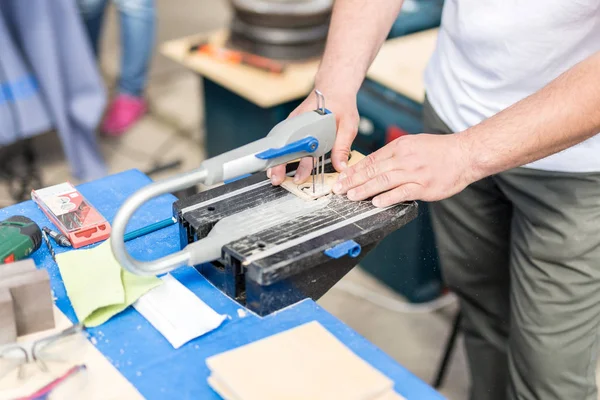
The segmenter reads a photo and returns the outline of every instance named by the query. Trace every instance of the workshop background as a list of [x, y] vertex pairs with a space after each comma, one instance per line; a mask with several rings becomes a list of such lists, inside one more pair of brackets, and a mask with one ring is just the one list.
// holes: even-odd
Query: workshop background
[[[214, 31], [229, 25], [231, 14], [228, 2], [211, 0], [156, 0], [158, 27], [157, 40], [146, 94], [149, 101], [150, 113], [120, 138], [99, 136], [100, 145], [110, 173], [115, 173], [134, 168], [151, 173], [154, 180], [197, 167], [206, 155], [204, 120], [201, 90], [196, 74], [161, 55], [158, 49], [163, 42], [189, 35]], [[416, 252], [406, 260], [407, 275], [404, 280], [382, 267], [375, 272], [369, 268], [355, 268], [323, 297], [317, 302], [426, 382], [434, 380], [458, 311], [455, 299], [450, 293], [440, 297], [440, 286], [425, 285], [425, 291], [411, 293], [408, 287], [416, 286], [419, 280], [414, 269], [417, 264], [430, 268], [435, 256], [424, 260], [422, 253]], [[71, 175], [58, 136], [54, 131], [33, 137], [31, 142], [43, 185], [47, 186], [69, 180], [75, 184], [80, 181]], [[119, 70], [119, 37], [118, 20], [115, 10], [111, 5], [105, 22], [101, 48], [101, 71], [109, 91], [114, 89]], [[440, 392], [450, 399], [467, 399], [468, 373], [461, 338], [459, 333]], [[390, 101], [396, 101], [407, 110], [415, 106], [386, 92], [373, 83], [369, 83], [358, 102], [367, 113], [374, 109], [394, 114]], [[15, 203], [16, 190], [6, 170], [0, 170], [0, 208]], [[418, 230], [414, 221], [408, 234], [428, 235], [427, 230]], [[401, 280], [383, 285], [380, 280], [390, 276]], [[373, 129], [373, 121], [363, 121], [363, 129]], [[394, 34], [401, 35], [406, 24], [400, 24]], [[386, 264], [386, 256], [369, 262]], [[407, 0], [405, 8], [415, 7], [415, 1]], [[23, 143], [16, 143], [7, 149], [18, 149]], [[405, 123], [409, 128], [415, 123], [409, 120]], [[382, 93], [386, 100], [385, 104], [380, 104]], [[235, 116], [235, 110], [231, 110], [231, 118]]]

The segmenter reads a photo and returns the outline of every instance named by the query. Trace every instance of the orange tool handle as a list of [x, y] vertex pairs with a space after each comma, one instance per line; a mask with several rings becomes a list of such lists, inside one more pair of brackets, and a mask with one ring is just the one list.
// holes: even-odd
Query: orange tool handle
[[242, 53], [242, 63], [266, 70], [273, 73], [282, 73], [285, 67], [280, 63], [276, 61], [266, 58], [246, 53]]
[[285, 67], [280, 63], [276, 61], [263, 57], [239, 51], [237, 51], [215, 46], [210, 44], [206, 44], [201, 46], [198, 50], [201, 54], [205, 54], [220, 60], [237, 64], [243, 64], [258, 68], [273, 73], [282, 73]]

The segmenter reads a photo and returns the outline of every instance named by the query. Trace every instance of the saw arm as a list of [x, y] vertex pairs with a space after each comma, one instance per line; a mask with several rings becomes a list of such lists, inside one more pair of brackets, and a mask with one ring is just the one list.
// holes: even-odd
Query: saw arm
[[[167, 179], [150, 184], [132, 195], [122, 206], [114, 219], [110, 241], [113, 253], [118, 262], [127, 270], [138, 275], [155, 275], [165, 273], [181, 266], [193, 266], [195, 260], [206, 260], [210, 258], [208, 254], [204, 254], [203, 247], [189, 245], [180, 251], [154, 261], [146, 262], [136, 260], [126, 250], [124, 236], [127, 224], [136, 210], [150, 200], [161, 195], [185, 189], [201, 183], [211, 185], [241, 176], [258, 172], [304, 157], [323, 158], [333, 148], [336, 131], [336, 123], [335, 116], [323, 107], [320, 102], [316, 110], [290, 118], [276, 125], [266, 137], [202, 162], [199, 168]], [[322, 95], [318, 92], [318, 98], [322, 102]]]

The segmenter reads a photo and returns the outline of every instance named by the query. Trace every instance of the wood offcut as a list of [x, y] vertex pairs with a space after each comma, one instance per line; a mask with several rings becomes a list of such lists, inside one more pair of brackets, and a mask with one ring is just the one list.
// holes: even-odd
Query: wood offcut
[[[16, 335], [20, 336], [54, 328], [54, 322], [53, 303], [50, 285], [49, 276], [46, 270], [37, 269], [32, 259], [27, 259], [22, 261], [0, 265], [0, 292], [7, 291], [10, 295], [12, 303], [14, 323], [16, 327]], [[3, 311], [1, 321], [3, 325], [8, 318]], [[2, 302], [2, 307], [7, 307], [7, 300]]]
[[[324, 174], [324, 184], [322, 184], [319, 175], [315, 179], [315, 189], [313, 193], [313, 183], [311, 179], [303, 183], [299, 184], [293, 182], [293, 177], [287, 177], [281, 185], [281, 186], [298, 197], [308, 201], [311, 201], [330, 194], [332, 191], [333, 185], [337, 182], [339, 175], [338, 171], [333, 173], [328, 173]], [[366, 156], [356, 151], [352, 151], [348, 163], [348, 167], [356, 164]]]

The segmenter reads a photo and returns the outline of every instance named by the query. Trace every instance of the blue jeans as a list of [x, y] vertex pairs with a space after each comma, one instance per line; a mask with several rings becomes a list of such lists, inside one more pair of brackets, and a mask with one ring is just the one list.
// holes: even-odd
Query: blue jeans
[[[112, 0], [118, 9], [120, 20], [121, 52], [121, 67], [118, 88], [119, 92], [135, 96], [141, 96], [146, 84], [150, 62], [154, 45], [156, 23], [155, 14], [154, 0]], [[98, 55], [99, 41], [104, 13], [109, 0], [78, 0], [80, 8], [95, 54]]]

